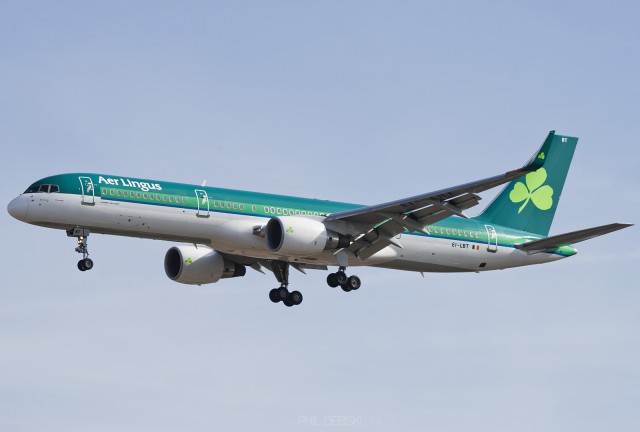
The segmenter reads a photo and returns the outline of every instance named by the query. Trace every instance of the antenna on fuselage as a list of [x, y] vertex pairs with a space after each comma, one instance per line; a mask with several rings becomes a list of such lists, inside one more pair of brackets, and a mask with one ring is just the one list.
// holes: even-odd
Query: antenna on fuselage
[[205, 187], [206, 185], [207, 180], [205, 179], [204, 179], [201, 184], [202, 187]]

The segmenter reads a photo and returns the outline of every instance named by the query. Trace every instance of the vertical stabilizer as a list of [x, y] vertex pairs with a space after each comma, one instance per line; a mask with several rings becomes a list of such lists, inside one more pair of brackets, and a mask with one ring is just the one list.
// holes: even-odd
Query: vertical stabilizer
[[547, 236], [549, 232], [562, 191], [577, 143], [578, 138], [558, 135], [551, 131], [534, 159], [541, 166], [536, 170], [508, 184], [477, 219], [485, 223], [500, 225], [541, 235]]

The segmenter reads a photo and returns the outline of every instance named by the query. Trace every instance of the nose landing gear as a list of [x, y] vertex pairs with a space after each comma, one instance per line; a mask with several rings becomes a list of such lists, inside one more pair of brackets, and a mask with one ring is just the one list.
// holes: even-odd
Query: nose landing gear
[[89, 254], [88, 250], [87, 239], [91, 230], [79, 228], [75, 228], [66, 232], [69, 237], [76, 237], [78, 246], [74, 249], [77, 253], [81, 253], [83, 257], [82, 259], [78, 261], [77, 266], [80, 271], [84, 271], [91, 270], [94, 265], [93, 261], [89, 258], [88, 259]]

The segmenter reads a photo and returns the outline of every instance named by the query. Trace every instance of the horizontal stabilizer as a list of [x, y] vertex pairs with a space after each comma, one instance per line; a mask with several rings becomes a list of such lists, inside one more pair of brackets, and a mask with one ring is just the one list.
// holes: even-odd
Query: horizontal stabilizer
[[534, 252], [557, 249], [559, 247], [584, 241], [628, 227], [634, 224], [618, 223], [614, 223], [606, 225], [572, 232], [553, 236], [515, 246], [517, 248], [526, 252]]

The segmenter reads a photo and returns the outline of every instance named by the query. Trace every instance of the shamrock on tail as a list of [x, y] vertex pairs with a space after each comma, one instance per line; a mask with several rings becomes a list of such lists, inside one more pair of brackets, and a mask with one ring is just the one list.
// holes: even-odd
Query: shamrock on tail
[[536, 171], [527, 174], [525, 178], [526, 185], [521, 182], [516, 182], [513, 189], [509, 195], [510, 200], [515, 203], [524, 202], [518, 211], [518, 215], [526, 206], [530, 200], [534, 203], [535, 207], [543, 211], [548, 210], [553, 206], [553, 188], [548, 185], [543, 185], [547, 178], [547, 173], [545, 168], [541, 168]]

